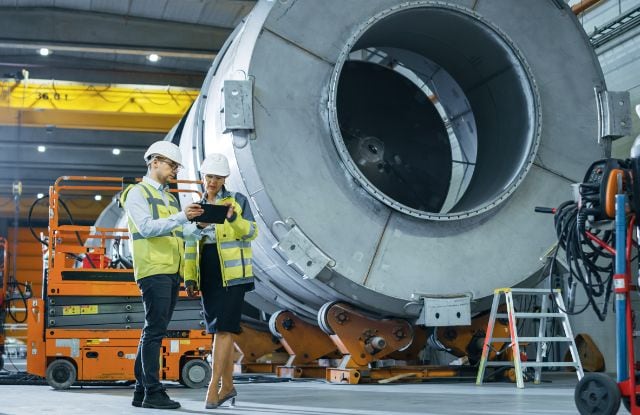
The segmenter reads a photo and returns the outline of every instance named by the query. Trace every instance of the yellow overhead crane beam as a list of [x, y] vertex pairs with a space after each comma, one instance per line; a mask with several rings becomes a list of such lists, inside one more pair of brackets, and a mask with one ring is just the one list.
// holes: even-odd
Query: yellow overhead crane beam
[[49, 127], [100, 130], [135, 131], [166, 133], [178, 122], [198, 96], [200, 90], [176, 87], [116, 84], [89, 84], [73, 82], [30, 79], [20, 80], [0, 80], [0, 125], [35, 127]]

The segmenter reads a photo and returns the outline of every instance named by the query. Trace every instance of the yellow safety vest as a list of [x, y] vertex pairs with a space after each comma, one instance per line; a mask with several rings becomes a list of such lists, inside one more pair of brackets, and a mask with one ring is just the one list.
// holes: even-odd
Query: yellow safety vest
[[[232, 193], [227, 192], [217, 204], [222, 204], [229, 202], [233, 204], [236, 217], [232, 223], [227, 220], [222, 224], [215, 224], [216, 245], [220, 260], [223, 287], [254, 282], [254, 278], [252, 266], [252, 258], [251, 241], [258, 236], [258, 228], [255, 221], [245, 219], [242, 215], [243, 209]], [[187, 237], [185, 243], [185, 282], [191, 280], [196, 282], [196, 286], [200, 288], [200, 271], [199, 266], [202, 241]]]
[[[131, 217], [128, 217], [128, 225], [132, 240], [134, 275], [136, 281], [152, 275], [178, 273], [183, 276], [184, 266], [184, 243], [182, 226], [177, 227], [167, 234], [148, 238], [144, 238], [139, 232]], [[140, 186], [149, 205], [151, 214], [153, 219], [166, 218], [181, 211], [176, 197], [165, 191], [170, 206], [165, 204], [158, 190], [147, 183], [141, 182], [137, 184], [128, 186], [122, 194], [121, 199], [123, 206], [130, 190], [135, 186]]]

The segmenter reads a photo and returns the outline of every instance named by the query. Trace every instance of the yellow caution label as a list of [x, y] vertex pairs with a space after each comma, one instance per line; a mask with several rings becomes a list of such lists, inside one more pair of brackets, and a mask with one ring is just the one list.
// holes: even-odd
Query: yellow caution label
[[99, 309], [98, 306], [99, 305], [83, 305], [81, 306], [80, 307], [80, 314], [98, 314]]
[[78, 315], [82, 312], [81, 311], [80, 306], [64, 306], [63, 309], [63, 316]]
[[180, 342], [181, 345], [188, 345], [190, 344], [190, 340], [188, 339], [181, 339]]
[[102, 339], [87, 339], [86, 341], [86, 345], [90, 346], [93, 345], [99, 345], [102, 343], [109, 342], [109, 340], [108, 338], [104, 338]]

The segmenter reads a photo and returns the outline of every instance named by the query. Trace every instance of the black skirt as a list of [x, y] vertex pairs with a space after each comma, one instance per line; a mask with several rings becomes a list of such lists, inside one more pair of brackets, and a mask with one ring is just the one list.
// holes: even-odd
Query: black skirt
[[200, 255], [200, 282], [201, 300], [207, 327], [208, 333], [224, 332], [241, 333], [240, 324], [245, 292], [251, 289], [253, 284], [241, 284], [227, 287], [223, 287], [219, 256], [215, 244], [205, 244]]

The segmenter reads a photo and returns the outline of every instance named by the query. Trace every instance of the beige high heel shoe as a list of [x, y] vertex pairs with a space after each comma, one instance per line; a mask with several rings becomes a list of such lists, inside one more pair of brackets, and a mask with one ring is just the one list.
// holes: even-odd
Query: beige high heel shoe
[[234, 386], [233, 381], [234, 357], [234, 343], [232, 333], [225, 333], [225, 336], [222, 338], [220, 343], [225, 354], [222, 358], [223, 365], [221, 373], [221, 386], [218, 392], [219, 399], [218, 406], [231, 399], [231, 405], [235, 405], [235, 397], [237, 396], [237, 392]]
[[234, 387], [230, 392], [220, 399], [218, 403], [218, 406], [222, 405], [222, 404], [230, 399], [231, 399], [231, 406], [234, 406], [235, 404], [235, 397], [237, 396], [237, 392]]
[[214, 409], [218, 407], [219, 398], [218, 389], [222, 375], [222, 366], [218, 363], [223, 361], [222, 352], [221, 354], [223, 348], [221, 342], [221, 337], [216, 334], [213, 341], [212, 348], [212, 376], [208, 388], [205, 401], [205, 409]]

